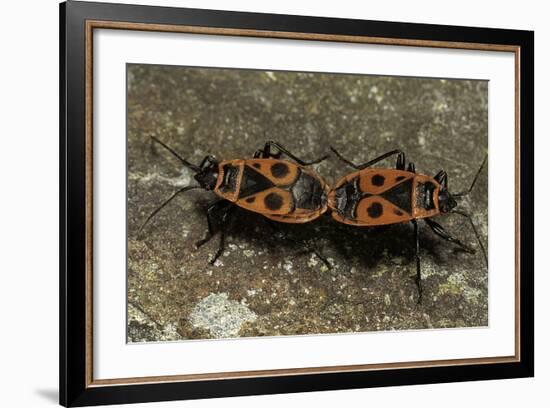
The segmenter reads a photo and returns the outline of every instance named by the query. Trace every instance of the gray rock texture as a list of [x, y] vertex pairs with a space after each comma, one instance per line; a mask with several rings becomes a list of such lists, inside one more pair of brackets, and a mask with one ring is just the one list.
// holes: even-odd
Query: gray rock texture
[[[481, 252], [471, 255], [438, 238], [423, 222], [419, 222], [424, 300], [417, 305], [417, 291], [412, 277], [415, 272], [412, 226], [408, 223], [381, 228], [358, 228], [335, 223], [329, 215], [305, 225], [280, 225], [287, 239], [269, 229], [260, 215], [239, 210], [227, 239], [227, 249], [214, 266], [208, 263], [218, 248], [218, 237], [196, 250], [194, 243], [204, 237], [207, 228], [204, 207], [215, 194], [196, 189], [178, 197], [156, 215], [139, 235], [137, 231], [149, 214], [177, 189], [194, 182], [192, 175], [176, 159], [149, 139], [153, 134], [195, 164], [209, 153], [220, 159], [248, 158], [269, 139], [278, 141], [298, 156], [308, 160], [327, 154], [331, 144], [354, 162], [363, 162], [395, 148], [403, 149], [419, 173], [433, 175], [442, 169], [448, 171], [450, 191], [467, 190], [487, 151], [488, 84], [483, 81], [252, 71], [140, 65], [128, 65], [128, 341], [133, 342], [254, 336], [271, 336], [345, 332], [484, 326], [488, 324], [488, 272]], [[483, 240], [487, 240], [487, 170], [483, 171], [471, 196], [460, 201], [460, 208], [471, 214]], [[451, 233], [475, 249], [479, 246], [467, 221], [453, 214], [436, 218]], [[331, 184], [353, 170], [333, 157], [313, 167]], [[333, 264], [330, 270], [313, 254], [306, 253], [295, 241], [317, 247]], [[384, 161], [381, 166], [394, 167], [394, 158]]]

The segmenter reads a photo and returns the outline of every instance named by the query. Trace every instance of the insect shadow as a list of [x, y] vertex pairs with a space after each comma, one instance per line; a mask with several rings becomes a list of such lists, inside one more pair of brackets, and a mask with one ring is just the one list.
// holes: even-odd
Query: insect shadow
[[[236, 241], [247, 241], [258, 250], [265, 250], [282, 260], [295, 258], [316, 252], [342, 267], [347, 267], [342, 261], [354, 258], [359, 262], [366, 277], [371, 275], [386, 262], [390, 266], [394, 258], [403, 258], [406, 264], [415, 264], [415, 253], [410, 244], [414, 232], [409, 224], [397, 224], [357, 229], [356, 227], [335, 223], [328, 214], [311, 223], [297, 225], [291, 224], [276, 225], [276, 230], [263, 216], [238, 209], [231, 225], [227, 226], [227, 242]], [[444, 253], [457, 257], [466, 252], [460, 248], [446, 246], [429, 231], [421, 229], [420, 236], [423, 243], [422, 250], [424, 255], [429, 255], [437, 264], [449, 261]], [[214, 215], [214, 228], [219, 229], [223, 223], [221, 217]], [[204, 212], [208, 202], [198, 202], [199, 210]], [[414, 275], [411, 273], [412, 281], [414, 285]]]

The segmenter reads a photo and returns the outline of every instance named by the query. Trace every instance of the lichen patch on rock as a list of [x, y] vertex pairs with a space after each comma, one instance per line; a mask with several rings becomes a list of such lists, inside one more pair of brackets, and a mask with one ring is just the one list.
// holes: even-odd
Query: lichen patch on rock
[[214, 293], [209, 295], [200, 301], [191, 312], [190, 319], [191, 324], [195, 327], [207, 330], [213, 338], [229, 338], [238, 336], [241, 326], [246, 322], [252, 322], [257, 319], [257, 315], [246, 306], [236, 301], [229, 300], [227, 293]]

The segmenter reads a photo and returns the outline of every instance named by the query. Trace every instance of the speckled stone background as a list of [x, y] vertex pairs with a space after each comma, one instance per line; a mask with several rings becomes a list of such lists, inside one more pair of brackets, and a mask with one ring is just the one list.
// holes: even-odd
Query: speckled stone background
[[[481, 81], [425, 79], [355, 75], [319, 74], [128, 65], [128, 342], [214, 338], [482, 326], [488, 325], [488, 273], [480, 250], [473, 256], [438, 238], [423, 222], [419, 222], [424, 293], [423, 303], [417, 304], [412, 226], [408, 224], [368, 229], [337, 224], [329, 215], [306, 225], [281, 225], [289, 240], [269, 229], [260, 215], [239, 210], [227, 239], [227, 250], [215, 265], [208, 264], [218, 246], [217, 237], [197, 250], [194, 245], [206, 232], [205, 206], [214, 194], [196, 189], [178, 197], [164, 209], [138, 234], [138, 229], [148, 215], [179, 187], [195, 182], [190, 172], [168, 153], [148, 138], [154, 134], [195, 164], [209, 153], [220, 159], [248, 158], [268, 139], [277, 140], [306, 161], [328, 153], [331, 144], [354, 162], [364, 162], [397, 147], [404, 150], [419, 172], [433, 175], [442, 168], [448, 172], [451, 192], [467, 189], [487, 150], [487, 82]], [[487, 170], [483, 171], [471, 196], [460, 201], [460, 208], [471, 213], [482, 237], [487, 240]], [[437, 218], [451, 233], [473, 247], [478, 248], [472, 229], [462, 217], [451, 215]], [[333, 157], [314, 167], [330, 184], [352, 169]], [[312, 254], [305, 253], [293, 240], [303, 241], [319, 249], [334, 266], [330, 270]], [[381, 165], [393, 167], [396, 160], [390, 159]]]

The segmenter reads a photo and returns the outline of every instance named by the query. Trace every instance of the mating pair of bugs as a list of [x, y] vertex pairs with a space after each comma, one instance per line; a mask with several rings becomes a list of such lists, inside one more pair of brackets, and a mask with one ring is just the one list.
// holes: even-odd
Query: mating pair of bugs
[[[422, 294], [418, 220], [422, 218], [435, 234], [470, 253], [476, 253], [473, 249], [451, 235], [432, 218], [440, 214], [453, 213], [463, 216], [469, 221], [487, 263], [487, 256], [481, 239], [470, 216], [456, 209], [457, 199], [468, 195], [472, 190], [486, 162], [486, 157], [477, 172], [469, 189], [458, 193], [451, 193], [448, 188], [448, 177], [444, 170], [432, 177], [416, 173], [414, 163], [406, 163], [405, 154], [400, 150], [393, 150], [358, 166], [345, 158], [331, 146], [332, 151], [342, 161], [356, 170], [343, 177], [331, 187], [316, 173], [307, 167], [327, 159], [328, 155], [309, 162], [300, 159], [277, 142], [267, 141], [264, 148], [256, 151], [253, 158], [218, 161], [212, 156], [206, 156], [199, 165], [190, 163], [162, 141], [152, 137], [154, 141], [164, 147], [186, 167], [193, 171], [198, 185], [186, 186], [175, 192], [145, 220], [139, 231], [164, 207], [178, 195], [193, 189], [202, 189], [214, 192], [218, 197], [207, 206], [208, 233], [205, 238], [197, 243], [198, 247], [209, 241], [215, 235], [213, 214], [221, 211], [220, 245], [212, 263], [224, 252], [226, 225], [237, 207], [261, 214], [269, 220], [285, 223], [306, 223], [316, 219], [329, 210], [336, 221], [346, 224], [361, 227], [369, 227], [408, 222], [413, 224], [416, 265], [415, 281], [418, 289], [420, 303]], [[392, 156], [396, 156], [396, 168], [371, 168], [377, 163]], [[318, 251], [308, 248], [329, 266], [328, 262]], [[294, 161], [280, 159], [283, 154]]]

